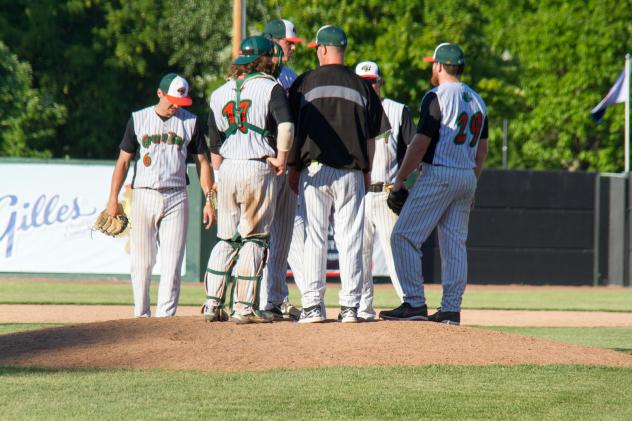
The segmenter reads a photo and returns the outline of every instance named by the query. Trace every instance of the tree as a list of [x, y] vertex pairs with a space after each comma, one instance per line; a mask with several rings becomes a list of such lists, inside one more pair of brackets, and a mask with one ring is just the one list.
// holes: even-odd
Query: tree
[[32, 87], [32, 78], [30, 65], [19, 61], [16, 55], [12, 54], [4, 43], [0, 40], [0, 116], [0, 156], [23, 157], [51, 157], [51, 152], [45, 146], [56, 136], [58, 127], [63, 123], [66, 117], [66, 109], [62, 106], [53, 102], [50, 97], [42, 97], [40, 92]]

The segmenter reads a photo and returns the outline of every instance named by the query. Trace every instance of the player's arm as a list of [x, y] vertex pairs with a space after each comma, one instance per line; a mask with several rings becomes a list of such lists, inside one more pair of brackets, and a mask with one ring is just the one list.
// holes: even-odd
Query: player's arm
[[277, 157], [268, 157], [268, 161], [276, 170], [276, 174], [281, 175], [285, 173], [288, 155], [293, 143], [294, 135], [294, 124], [291, 115], [287, 97], [285, 91], [278, 83], [272, 90], [269, 106], [270, 112], [277, 126], [277, 137], [276, 141], [277, 147]]
[[188, 148], [188, 153], [193, 157], [200, 182], [201, 189], [207, 199], [203, 211], [203, 221], [206, 229], [210, 229], [214, 221], [214, 207], [212, 198], [213, 178], [208, 158], [208, 149], [204, 135], [204, 131], [198, 118], [196, 121], [191, 139]]
[[120, 150], [118, 158], [114, 168], [111, 180], [110, 192], [107, 205], [107, 213], [112, 217], [116, 216], [118, 209], [118, 198], [129, 169], [131, 162], [136, 154], [139, 146], [135, 133], [133, 119], [129, 118], [123, 138], [119, 146]]
[[[223, 158], [220, 154], [220, 149], [223, 144], [225, 140], [225, 135], [221, 132], [219, 130], [216, 123], [213, 111], [211, 110], [207, 121], [209, 142], [209, 147], [211, 155], [211, 164], [216, 174], [219, 171]], [[215, 177], [215, 182], [217, 182], [218, 177]]]
[[408, 146], [403, 160], [397, 173], [393, 189], [395, 191], [399, 190], [403, 185], [405, 180], [414, 170], [418, 168], [430, 144], [433, 137], [438, 135], [441, 122], [441, 113], [436, 95], [432, 91], [424, 96], [420, 109], [420, 118], [417, 129], [417, 133], [413, 137], [411, 142]]
[[482, 172], [485, 160], [487, 156], [488, 150], [488, 120], [486, 115], [484, 122], [484, 125], [481, 134], [481, 138], [478, 143], [478, 147], [475, 159], [475, 173], [478, 180]]

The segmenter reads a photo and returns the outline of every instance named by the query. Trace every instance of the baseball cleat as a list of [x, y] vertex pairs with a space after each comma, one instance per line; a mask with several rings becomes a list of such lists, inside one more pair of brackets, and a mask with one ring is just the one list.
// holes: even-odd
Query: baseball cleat
[[271, 323], [274, 318], [272, 314], [268, 311], [251, 311], [250, 313], [243, 315], [238, 314], [234, 313], [231, 317], [231, 321], [237, 324], [267, 323]]
[[285, 319], [299, 320], [299, 319], [301, 315], [301, 310], [293, 305], [288, 301], [284, 301], [280, 306], [280, 309]]
[[298, 323], [304, 323], [302, 324], [311, 323], [320, 323], [325, 321], [325, 317], [322, 314], [320, 305], [317, 305], [305, 308], [304, 308], [298, 321]]
[[358, 322], [357, 313], [357, 309], [353, 307], [349, 307], [341, 306], [341, 308], [340, 312], [338, 316], [338, 321], [342, 322], [343, 323], [356, 323]]
[[387, 320], [417, 321], [424, 321], [428, 320], [428, 314], [426, 305], [419, 307], [413, 307], [405, 301], [402, 305], [395, 309], [388, 311], [382, 311], [379, 315], [380, 319]]
[[202, 312], [204, 316], [204, 320], [207, 322], [214, 322], [218, 321], [220, 322], [229, 320], [229, 316], [224, 309], [217, 306], [208, 305], [204, 304], [202, 308]]
[[436, 313], [428, 317], [428, 321], [436, 322], [445, 324], [454, 325], [460, 325], [460, 312], [443, 312], [440, 307]]

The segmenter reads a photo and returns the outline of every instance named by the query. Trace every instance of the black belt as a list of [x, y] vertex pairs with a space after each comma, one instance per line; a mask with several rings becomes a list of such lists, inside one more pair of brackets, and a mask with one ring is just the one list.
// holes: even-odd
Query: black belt
[[380, 192], [389, 191], [392, 186], [391, 182], [386, 184], [382, 183], [374, 183], [376, 184], [371, 184], [368, 189], [368, 192], [372, 192], [376, 193]]

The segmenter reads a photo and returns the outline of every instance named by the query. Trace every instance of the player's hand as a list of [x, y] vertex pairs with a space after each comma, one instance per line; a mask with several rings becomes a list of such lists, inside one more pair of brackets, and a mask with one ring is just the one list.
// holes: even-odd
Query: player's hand
[[294, 168], [290, 168], [289, 172], [288, 173], [288, 184], [290, 188], [294, 193], [298, 195], [298, 191], [300, 178], [300, 172]]
[[391, 189], [391, 191], [398, 191], [402, 188], [404, 184], [403, 181], [401, 181], [395, 180]]
[[107, 204], [106, 210], [108, 215], [112, 217], [116, 217], [117, 214], [119, 214], [119, 204], [117, 200], [109, 200]]
[[215, 220], [215, 215], [214, 210], [211, 205], [210, 203], [206, 203], [203, 209], [203, 224], [205, 225], [205, 229], [210, 229], [213, 224]]
[[286, 170], [286, 164], [285, 160], [282, 160], [276, 157], [268, 157], [267, 160], [268, 164], [271, 165], [277, 176], [280, 176], [284, 174]]

